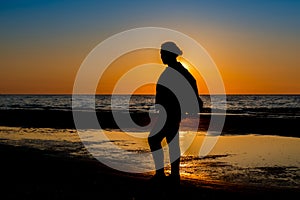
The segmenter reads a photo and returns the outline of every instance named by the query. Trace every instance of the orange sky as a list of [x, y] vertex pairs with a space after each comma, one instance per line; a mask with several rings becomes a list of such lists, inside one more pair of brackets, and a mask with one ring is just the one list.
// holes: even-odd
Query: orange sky
[[[99, 82], [97, 89], [97, 94], [111, 94], [116, 86], [117, 83], [123, 75], [124, 76], [131, 69], [137, 66], [142, 65], [146, 63], [156, 63], [161, 65], [160, 67], [150, 64], [149, 69], [145, 69], [146, 73], [131, 72], [130, 78], [133, 79], [147, 80], [149, 76], [153, 76], [154, 83], [155, 82], [166, 66], [161, 62], [159, 50], [155, 49], [145, 49], [141, 50], [137, 50], [126, 54], [120, 57], [111, 64], [106, 70], [103, 74]], [[208, 94], [208, 90], [205, 83], [197, 69], [182, 58], [180, 56], [178, 59], [194, 76], [198, 82], [199, 92]], [[133, 93], [138, 94], [155, 94], [155, 84], [146, 84], [141, 86]], [[126, 93], [130, 93], [126, 91], [126, 87], [129, 87], [125, 85], [120, 89]]]
[[[225, 89], [228, 94], [255, 94], [259, 93], [274, 94], [294, 94], [300, 93], [300, 83], [298, 80], [300, 69], [300, 63], [296, 53], [297, 48], [292, 45], [288, 48], [294, 48], [294, 51], [285, 52], [275, 48], [266, 48], [272, 42], [259, 46], [260, 49], [256, 50], [257, 46], [249, 41], [242, 46], [238, 43], [234, 43], [226, 44], [222, 43], [218, 43], [206, 44], [208, 51], [218, 67], [225, 85]], [[55, 51], [45, 49], [40, 52], [36, 51], [25, 54], [19, 54], [16, 59], [11, 55], [1, 60], [1, 64], [9, 68], [0, 72], [0, 93], [11, 93], [56, 94], [68, 94], [72, 93], [73, 85], [77, 71], [86, 54], [72, 51], [68, 52], [64, 49]], [[114, 61], [100, 80], [97, 92], [106, 94], [111, 92], [117, 81], [122, 75], [135, 66], [154, 61], [161, 64], [158, 50], [143, 50], [129, 53]], [[198, 82], [200, 93], [205, 94], [209, 93], [206, 86], [200, 75], [196, 70], [191, 70]], [[155, 85], [150, 86], [139, 89], [136, 93], [153, 94]], [[139, 74], [135, 77], [141, 79], [148, 74]]]
[[[209, 36], [215, 40], [204, 40], [202, 43], [216, 64], [222, 76], [224, 83], [226, 92], [229, 94], [295, 94], [300, 94], [300, 83], [298, 79], [300, 72], [300, 60], [297, 54], [299, 47], [291, 41], [287, 44], [276, 40], [276, 38], [270, 38], [266, 41], [260, 41], [256, 38], [252, 40], [239, 39], [229, 34], [227, 40], [220, 38], [216, 35]], [[2, 56], [1, 65], [7, 68], [1, 71], [0, 78], [0, 93], [5, 94], [7, 93], [12, 94], [22, 93], [29, 94], [68, 94], [72, 93], [73, 85], [77, 71], [81, 63], [85, 57], [92, 48], [88, 49], [88, 45], [74, 44], [75, 50], [70, 47], [65, 47], [53, 51], [53, 47], [48, 49], [43, 47], [25, 50], [21, 49], [17, 52], [6, 52], [7, 56]], [[97, 93], [110, 93], [119, 77], [135, 66], [154, 61], [161, 64], [158, 50], [144, 50], [126, 54], [116, 60], [108, 69], [99, 83]], [[200, 93], [204, 94], [208, 93], [206, 86], [199, 74], [193, 72], [197, 79]], [[154, 85], [140, 89], [137, 93], [154, 93]], [[135, 78], [143, 78], [146, 74], [140, 74]], [[85, 51], [80, 51], [80, 46], [83, 46]], [[206, 34], [204, 38], [209, 38]]]

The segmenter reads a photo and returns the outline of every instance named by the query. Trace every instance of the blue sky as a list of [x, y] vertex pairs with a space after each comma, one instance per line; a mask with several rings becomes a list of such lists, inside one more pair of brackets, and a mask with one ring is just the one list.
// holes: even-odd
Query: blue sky
[[113, 32], [118, 32], [122, 29], [132, 28], [138, 26], [147, 26], [162, 25], [175, 27], [178, 21], [182, 23], [179, 25], [185, 27], [184, 23], [190, 24], [191, 23], [199, 24], [203, 23], [222, 24], [226, 26], [253, 30], [260, 29], [264, 32], [275, 32], [284, 33], [293, 36], [298, 35], [300, 30], [300, 16], [299, 11], [300, 5], [300, 1], [294, 0], [235, 0], [217, 1], [213, 0], [207, 1], [116, 1], [89, 1], [51, 0], [47, 1], [43, 0], [29, 0], [21, 1], [9, 0], [7, 1], [1, 1], [0, 13], [1, 25], [3, 27], [2, 34], [7, 37], [15, 31], [21, 34], [32, 34], [32, 32], [38, 32], [40, 36], [48, 37], [55, 33], [75, 35], [105, 29], [110, 34]]

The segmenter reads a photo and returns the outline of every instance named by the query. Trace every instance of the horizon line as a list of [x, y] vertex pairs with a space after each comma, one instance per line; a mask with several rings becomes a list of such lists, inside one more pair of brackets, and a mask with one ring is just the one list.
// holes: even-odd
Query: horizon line
[[[86, 93], [77, 94], [69, 93], [0, 93], [0, 95], [101, 95], [105, 96], [114, 95], [132, 95], [143, 96], [141, 95], [150, 96], [154, 96], [157, 94], [148, 93], [150, 94], [144, 93], [129, 94], [127, 93], [114, 94], [108, 93], [98, 93], [94, 94]], [[218, 93], [212, 94], [206, 93], [202, 93], [204, 94], [199, 94], [200, 96], [203, 95], [207, 96], [208, 95], [300, 95], [300, 93], [224, 93], [226, 94]]]

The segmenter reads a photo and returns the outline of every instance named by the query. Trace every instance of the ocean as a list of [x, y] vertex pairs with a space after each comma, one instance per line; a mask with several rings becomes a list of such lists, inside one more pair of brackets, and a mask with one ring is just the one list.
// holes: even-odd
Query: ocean
[[[253, 115], [261, 117], [294, 118], [300, 118], [300, 95], [226, 95], [226, 114]], [[72, 99], [72, 95], [0, 95], [0, 110], [47, 110], [68, 111], [72, 111]], [[117, 95], [118, 102], [112, 109], [111, 105], [111, 96], [107, 95], [95, 95], [95, 107], [97, 111], [107, 111], [113, 109], [120, 111], [124, 111], [129, 108], [131, 112], [147, 112], [153, 108], [155, 99], [155, 96], [151, 95], [136, 95], [132, 96], [129, 103], [127, 102], [128, 96], [126, 95]], [[89, 95], [81, 95], [81, 104], [76, 107], [73, 106], [73, 109], [77, 110], [88, 111], [92, 109], [89, 105], [90, 97]], [[204, 95], [200, 98], [204, 101], [204, 112], [207, 112], [207, 109], [214, 109], [215, 112], [218, 112], [218, 108], [213, 108], [210, 103], [210, 95]], [[219, 95], [215, 95], [216, 99]]]
[[[111, 96], [107, 95], [95, 95], [95, 105], [91, 95], [77, 95], [76, 104], [72, 103], [72, 95], [0, 95], [0, 125], [33, 126], [45, 127], [49, 126], [57, 128], [62, 127], [71, 128], [73, 119], [71, 114], [72, 110], [76, 112], [91, 112], [95, 107], [97, 114], [101, 115], [102, 127], [109, 128], [117, 128], [113, 121], [108, 113], [112, 111], [122, 114], [129, 111], [136, 122], [146, 126], [149, 120], [148, 113], [155, 113], [154, 105], [155, 99], [155, 95], [135, 95], [131, 96], [125, 95], [120, 95], [114, 96], [114, 102], [112, 107]], [[205, 117], [214, 114], [226, 114], [226, 121], [223, 132], [231, 134], [249, 133], [268, 134], [274, 134], [288, 136], [299, 136], [298, 126], [300, 118], [300, 95], [226, 95], [226, 101], [218, 95], [211, 96], [207, 95], [200, 96], [204, 103], [204, 107], [199, 116]], [[205, 124], [203, 119], [202, 130], [205, 130]], [[216, 103], [211, 104], [212, 97]]]

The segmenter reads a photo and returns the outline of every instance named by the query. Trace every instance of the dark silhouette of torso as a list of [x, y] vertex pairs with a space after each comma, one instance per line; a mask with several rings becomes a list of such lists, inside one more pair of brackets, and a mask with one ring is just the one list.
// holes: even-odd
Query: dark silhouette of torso
[[[181, 121], [182, 114], [199, 112], [203, 106], [203, 102], [199, 97], [198, 90], [195, 78], [191, 74], [180, 62], [177, 62], [172, 65], [168, 66], [161, 75], [157, 83], [156, 90], [156, 96], [155, 103], [163, 106], [166, 111], [169, 118], [171, 117], [175, 120]], [[180, 101], [180, 97], [187, 99], [191, 99], [196, 98], [197, 102], [192, 102]]]

